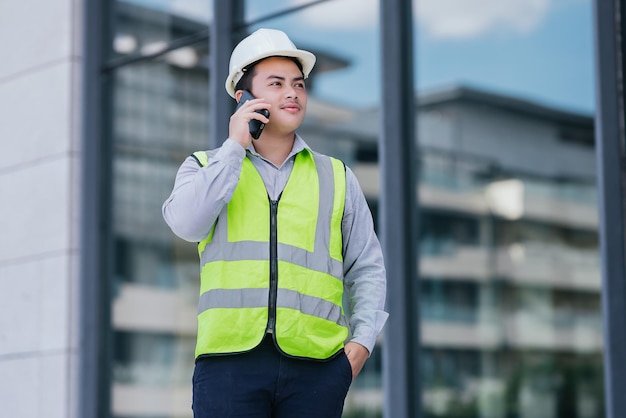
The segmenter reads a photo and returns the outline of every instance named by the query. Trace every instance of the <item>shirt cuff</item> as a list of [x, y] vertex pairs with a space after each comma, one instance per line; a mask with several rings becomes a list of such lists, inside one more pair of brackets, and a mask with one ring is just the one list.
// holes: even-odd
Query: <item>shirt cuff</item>
[[378, 335], [379, 335], [388, 317], [388, 313], [381, 311], [376, 311], [374, 314], [374, 319], [371, 326], [363, 324], [357, 327], [348, 341], [358, 343], [364, 346], [368, 350], [370, 355], [374, 349]]

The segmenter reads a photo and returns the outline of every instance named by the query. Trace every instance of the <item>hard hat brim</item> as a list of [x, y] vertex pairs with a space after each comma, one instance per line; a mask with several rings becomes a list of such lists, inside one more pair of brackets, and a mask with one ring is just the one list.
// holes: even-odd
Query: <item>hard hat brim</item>
[[244, 69], [251, 64], [266, 58], [277, 56], [282, 57], [292, 57], [298, 59], [302, 65], [302, 71], [305, 79], [307, 78], [315, 64], [316, 60], [315, 55], [307, 51], [299, 49], [294, 50], [271, 51], [265, 54], [256, 55], [241, 64], [240, 67], [232, 69], [231, 70], [225, 83], [225, 87], [229, 95], [233, 98], [235, 98], [235, 87], [237, 83], [243, 75]]

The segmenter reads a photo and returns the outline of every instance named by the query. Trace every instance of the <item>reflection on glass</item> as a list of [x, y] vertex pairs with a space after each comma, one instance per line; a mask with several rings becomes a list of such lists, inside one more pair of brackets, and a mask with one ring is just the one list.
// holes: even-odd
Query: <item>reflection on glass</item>
[[[593, 123], [593, 95], [590, 3], [584, 2], [557, 3], [512, 1], [497, 9], [482, 1], [426, 0], [416, 2], [418, 98], [417, 122], [420, 154], [420, 255], [422, 338], [420, 357], [424, 416], [430, 418], [601, 418], [604, 414], [602, 375], [602, 341]], [[205, 43], [179, 48], [155, 60], [120, 68], [115, 72], [114, 145], [115, 298], [113, 302], [115, 354], [112, 408], [114, 417], [190, 416], [191, 377], [198, 288], [198, 262], [195, 246], [174, 238], [163, 224], [159, 207], [170, 191], [177, 167], [190, 152], [206, 148], [208, 141], [208, 74]], [[380, 190], [377, 145], [380, 109], [378, 0], [333, 0], [262, 23], [286, 31], [298, 46], [316, 53], [319, 62], [307, 84], [309, 91], [308, 116], [299, 133], [316, 150], [343, 159], [355, 172], [376, 217]], [[158, 51], [174, 40], [206, 29], [208, 19], [175, 19], [174, 4], [197, 4], [190, 2], [118, 2], [115, 48], [120, 56]], [[347, 397], [344, 417], [382, 417], [381, 348], [376, 349]], [[304, 1], [247, 2], [247, 21], [300, 4]]]
[[[418, 115], [421, 150], [420, 202], [422, 206], [420, 245], [423, 403], [428, 417], [535, 417], [558, 418], [603, 416], [602, 375], [602, 327], [600, 303], [600, 279], [595, 194], [592, 116], [566, 112], [510, 97], [461, 87], [422, 96]], [[563, 130], [576, 131], [588, 141], [573, 141], [558, 134]]]
[[487, 2], [433, 1], [415, 1], [417, 36], [418, 134], [420, 149], [420, 256], [422, 333], [421, 370], [424, 417], [435, 418], [603, 418], [602, 336], [593, 125], [593, 99], [591, 10], [589, 4], [511, 1], [499, 8], [487, 7]]
[[289, 18], [293, 18], [296, 14], [288, 11], [292, 9], [306, 6], [310, 4], [319, 2], [321, 0], [267, 0], [260, 2], [256, 0], [243, 0], [244, 6], [244, 21], [248, 23], [252, 22], [258, 19], [262, 19], [276, 14], [289, 13]]
[[[206, 62], [207, 46], [205, 42], [176, 50], [158, 59], [121, 67], [114, 72], [113, 141], [113, 195], [115, 291], [112, 307], [113, 333], [112, 396], [111, 413], [113, 417], [190, 417], [191, 387], [195, 345], [197, 296], [199, 291], [197, 250], [194, 245], [175, 238], [162, 220], [161, 205], [170, 192], [177, 168], [186, 156], [196, 150], [206, 149], [208, 141], [208, 69], [200, 63]], [[195, 66], [183, 65], [174, 57], [186, 55], [188, 51], [198, 58]]]
[[[110, 58], [116, 58], [146, 56], [160, 53], [166, 50], [172, 41], [207, 33], [209, 24], [212, 19], [213, 0], [187, 0], [183, 1], [169, 0], [132, 0], [124, 1], [118, 0], [112, 2], [113, 16], [113, 36], [110, 54]], [[198, 57], [194, 54], [192, 49], [183, 49], [172, 54], [171, 58], [190, 69], [196, 65]]]

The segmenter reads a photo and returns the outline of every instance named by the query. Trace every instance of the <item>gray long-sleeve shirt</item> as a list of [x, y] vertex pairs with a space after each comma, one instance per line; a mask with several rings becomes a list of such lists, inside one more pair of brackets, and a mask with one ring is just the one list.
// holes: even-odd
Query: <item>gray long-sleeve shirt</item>
[[[228, 138], [219, 149], [208, 151], [209, 164], [202, 168], [192, 156], [188, 157], [179, 168], [172, 193], [164, 203], [162, 209], [164, 219], [175, 234], [186, 241], [199, 242], [206, 238], [223, 207], [228, 203], [238, 183], [243, 161], [247, 155], [261, 175], [270, 198], [276, 200], [284, 188], [292, 170], [296, 154], [309, 146], [297, 134], [292, 150], [282, 166], [278, 167], [258, 154], [252, 144], [247, 150]], [[346, 168], [346, 200], [342, 224], [343, 246], [344, 284], [346, 291], [346, 310], [348, 315], [351, 335], [350, 340], [365, 346], [371, 353], [378, 335], [389, 315], [383, 310], [386, 292], [386, 276], [380, 244], [374, 232], [372, 217], [361, 189], [352, 171]]]

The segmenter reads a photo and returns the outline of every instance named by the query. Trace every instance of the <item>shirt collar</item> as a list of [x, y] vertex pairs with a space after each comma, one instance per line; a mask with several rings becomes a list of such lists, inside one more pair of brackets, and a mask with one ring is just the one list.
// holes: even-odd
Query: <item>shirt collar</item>
[[[295, 155], [301, 152], [305, 149], [311, 151], [311, 150], [307, 143], [296, 133], [294, 142], [291, 150], [287, 158], [287, 160], [291, 158]], [[253, 142], [251, 142], [247, 149], [251, 154], [256, 156], [262, 158], [260, 154], [255, 150]]]

